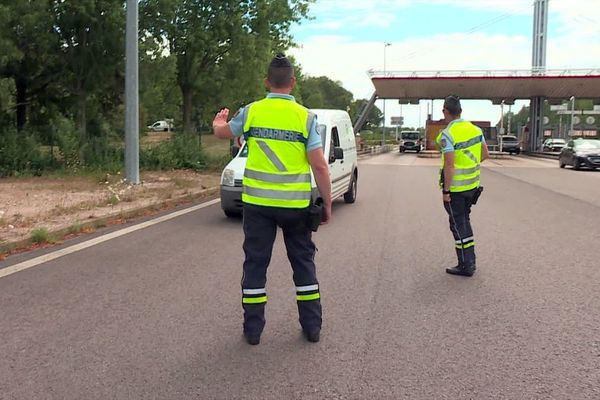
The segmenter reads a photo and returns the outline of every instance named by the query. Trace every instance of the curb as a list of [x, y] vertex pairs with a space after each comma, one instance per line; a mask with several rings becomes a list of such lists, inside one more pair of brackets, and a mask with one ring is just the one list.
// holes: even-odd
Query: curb
[[511, 158], [511, 155], [508, 153], [492, 151], [489, 152], [490, 156], [490, 159], [507, 159]]
[[[78, 231], [73, 232], [72, 226], [48, 232], [50, 237], [57, 242], [48, 242], [40, 244], [41, 247], [50, 247], [56, 244], [59, 244], [65, 239], [82, 235], [103, 227], [122, 224], [139, 217], [152, 215], [164, 210], [175, 208], [181, 205], [200, 200], [208, 199], [219, 193], [219, 187], [211, 187], [197, 192], [185, 195], [177, 198], [164, 200], [145, 206], [118, 212], [101, 217], [91, 219], [80, 223], [76, 223], [79, 227]], [[5, 256], [26, 250], [36, 244], [29, 238], [17, 241], [4, 243], [0, 244], [0, 260]]]
[[526, 152], [525, 155], [532, 157], [548, 159], [557, 160], [559, 159], [559, 154], [546, 153], [534, 152]]
[[439, 151], [433, 150], [426, 150], [419, 152], [417, 155], [418, 158], [441, 158], [441, 154]]

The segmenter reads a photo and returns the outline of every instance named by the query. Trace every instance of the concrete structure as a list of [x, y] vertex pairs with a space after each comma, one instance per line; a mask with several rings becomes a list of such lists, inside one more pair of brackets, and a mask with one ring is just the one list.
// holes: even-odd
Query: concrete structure
[[[444, 119], [436, 120], [431, 119], [431, 115], [429, 115], [426, 122], [426, 150], [437, 150], [437, 146], [435, 141], [440, 131], [444, 129], [447, 125]], [[495, 140], [496, 136], [496, 131], [495, 127], [492, 127], [490, 121], [470, 121], [475, 125], [482, 129], [486, 140], [491, 139]]]
[[[559, 104], [572, 96], [581, 99], [591, 99], [600, 104], [600, 69], [581, 69], [577, 70], [546, 70], [545, 72], [529, 70], [473, 71], [417, 71], [411, 72], [385, 71], [370, 71], [371, 78], [376, 91], [354, 125], [355, 132], [359, 131], [372, 107], [377, 99], [396, 99], [402, 104], [417, 103], [421, 100], [442, 99], [449, 94], [455, 94], [464, 99], [490, 100], [495, 104], [513, 104], [516, 99], [545, 99], [552, 104]], [[539, 135], [527, 139], [527, 148], [534, 151], [539, 149], [544, 133], [540, 131]], [[542, 129], [541, 122], [536, 129]]]

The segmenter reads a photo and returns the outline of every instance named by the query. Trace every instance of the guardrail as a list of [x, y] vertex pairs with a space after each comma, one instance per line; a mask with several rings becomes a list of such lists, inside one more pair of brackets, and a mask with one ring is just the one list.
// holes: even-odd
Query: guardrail
[[398, 145], [386, 145], [382, 148], [381, 144], [376, 146], [366, 146], [362, 149], [357, 150], [357, 155], [361, 156], [362, 155], [372, 155], [384, 153], [394, 151], [398, 149]]

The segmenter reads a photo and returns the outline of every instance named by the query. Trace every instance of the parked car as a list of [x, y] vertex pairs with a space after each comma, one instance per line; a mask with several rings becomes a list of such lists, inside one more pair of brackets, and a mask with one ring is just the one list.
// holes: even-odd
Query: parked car
[[157, 121], [151, 125], [150, 124], [147, 128], [151, 131], [157, 132], [168, 131], [172, 130], [173, 126], [171, 125], [173, 124], [168, 121], [162, 120], [158, 121]]
[[400, 133], [399, 146], [399, 152], [404, 152], [409, 150], [412, 151], [416, 151], [418, 154], [422, 149], [422, 141], [419, 135], [419, 131], [404, 131]]
[[567, 165], [571, 165], [575, 170], [579, 170], [581, 167], [596, 168], [600, 168], [600, 140], [596, 139], [580, 139], [570, 140], [562, 150], [559, 156], [559, 167], [563, 168]]
[[[345, 203], [354, 203], [357, 195], [358, 168], [355, 136], [350, 118], [347, 112], [342, 110], [334, 110], [315, 109], [311, 110], [317, 115], [318, 129], [321, 134], [324, 154], [328, 160], [331, 182], [332, 199], [343, 196]], [[242, 195], [243, 185], [243, 179], [248, 153], [247, 143], [243, 142], [240, 148], [236, 146], [232, 147], [232, 154], [233, 158], [224, 169], [222, 173], [220, 190], [221, 206], [225, 215], [229, 217], [235, 217], [241, 215], [243, 211]], [[314, 201], [318, 195], [318, 190], [313, 177], [312, 182], [312, 195]]]
[[520, 154], [521, 150], [521, 146], [517, 137], [509, 135], [503, 135], [505, 136], [501, 136], [502, 146], [502, 150], [503, 152], [507, 152], [511, 154]]
[[565, 147], [566, 143], [565, 139], [557, 138], [549, 138], [544, 141], [542, 145], [542, 151], [555, 152], [559, 152]]

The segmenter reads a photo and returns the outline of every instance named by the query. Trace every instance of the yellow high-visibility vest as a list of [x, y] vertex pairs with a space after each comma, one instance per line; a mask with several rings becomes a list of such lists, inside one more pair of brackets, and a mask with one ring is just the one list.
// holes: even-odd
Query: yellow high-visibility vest
[[[453, 192], [463, 192], [477, 188], [480, 184], [480, 169], [483, 135], [480, 129], [470, 122], [462, 120], [455, 120], [449, 124], [447, 128], [438, 135], [436, 142], [441, 145], [442, 138], [445, 132], [451, 139], [454, 144], [454, 174], [450, 191]], [[445, 158], [442, 152], [442, 171]], [[440, 186], [444, 183], [440, 181]]]
[[310, 125], [314, 117], [306, 108], [289, 99], [277, 98], [267, 98], [251, 104], [248, 108], [247, 116], [244, 126], [244, 133], [248, 148], [248, 155], [244, 174], [242, 199], [244, 203], [264, 206], [290, 208], [305, 208], [309, 206], [311, 197], [311, 177], [306, 148]]

